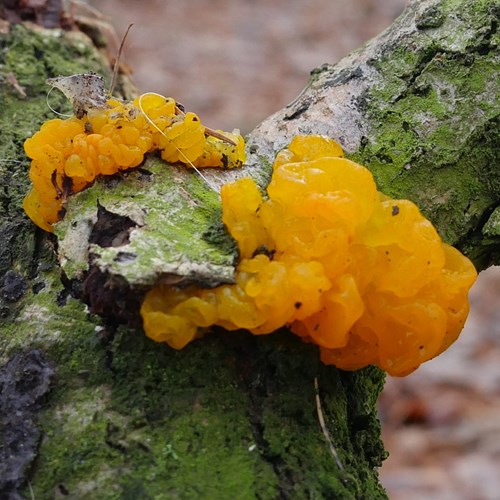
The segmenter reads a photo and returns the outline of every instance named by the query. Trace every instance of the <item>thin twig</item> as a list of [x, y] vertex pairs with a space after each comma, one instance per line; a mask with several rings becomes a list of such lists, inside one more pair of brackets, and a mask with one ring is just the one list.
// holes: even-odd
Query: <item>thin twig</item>
[[206, 136], [211, 136], [218, 139], [222, 140], [222, 141], [230, 144], [235, 146], [237, 145], [233, 140], [222, 134], [210, 128], [205, 126], [205, 132], [204, 132]]
[[[205, 130], [204, 132], [205, 136], [211, 136], [218, 139], [235, 146], [238, 144], [233, 141], [233, 140], [222, 134], [206, 126], [204, 126]], [[185, 116], [185, 112], [178, 106], [176, 104], [175, 109], [176, 113]]]
[[325, 424], [319, 392], [318, 380], [315, 376], [314, 381], [315, 395], [317, 412], [319, 423], [324, 436], [329, 445], [330, 450], [336, 461], [337, 465], [340, 470], [344, 471], [344, 468], [341, 462], [335, 447], [331, 439], [327, 428]]
[[23, 99], [27, 97], [24, 87], [20, 85], [15, 76], [12, 72], [8, 72], [6, 75], [6, 81], [16, 90], [19, 95]]
[[112, 95], [115, 88], [118, 74], [120, 60], [121, 58], [125, 42], [128, 34], [134, 23], [130, 23], [124, 35], [120, 44], [116, 60], [114, 65], [112, 78], [109, 90], [109, 94]]
[[31, 485], [30, 481], [28, 479], [28, 485], [30, 493], [30, 496], [31, 500], [35, 500], [35, 497], [34, 492]]

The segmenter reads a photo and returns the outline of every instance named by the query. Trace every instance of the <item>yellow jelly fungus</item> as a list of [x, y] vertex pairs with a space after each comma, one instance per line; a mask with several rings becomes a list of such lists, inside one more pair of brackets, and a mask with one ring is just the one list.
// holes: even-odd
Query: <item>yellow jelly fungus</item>
[[32, 160], [29, 176], [34, 186], [23, 201], [24, 209], [33, 222], [46, 231], [52, 231], [52, 225], [61, 218], [65, 199], [71, 194], [80, 191], [91, 184], [99, 175], [113, 175], [120, 171], [136, 167], [142, 163], [147, 152], [158, 151], [164, 160], [172, 163], [179, 162], [192, 167], [218, 167], [231, 168], [241, 166], [245, 160], [244, 140], [236, 130], [232, 133], [220, 132], [222, 139], [210, 136], [196, 114], [181, 112], [173, 99], [154, 94], [145, 94], [130, 102], [122, 102], [116, 99], [108, 99], [106, 108], [89, 110], [82, 118], [72, 117], [66, 120], [56, 119], [47, 121], [24, 145], [26, 153]]
[[459, 252], [442, 241], [435, 229], [411, 201], [391, 199], [378, 192], [371, 173], [365, 168], [343, 157], [341, 148], [331, 139], [321, 136], [298, 136], [276, 157], [272, 179], [264, 199], [253, 180], [246, 178], [223, 186], [221, 192], [224, 224], [238, 244], [240, 256], [235, 283], [211, 289], [189, 288], [181, 290], [161, 284], [147, 294], [141, 309], [146, 334], [153, 339], [179, 349], [200, 335], [211, 325], [219, 325], [229, 330], [246, 329], [255, 334], [266, 334], [286, 325], [306, 342], [316, 343], [320, 348], [322, 362], [352, 371], [373, 364], [396, 376], [408, 375], [423, 362], [436, 356], [457, 339], [468, 313], [468, 292], [477, 274], [471, 262]]

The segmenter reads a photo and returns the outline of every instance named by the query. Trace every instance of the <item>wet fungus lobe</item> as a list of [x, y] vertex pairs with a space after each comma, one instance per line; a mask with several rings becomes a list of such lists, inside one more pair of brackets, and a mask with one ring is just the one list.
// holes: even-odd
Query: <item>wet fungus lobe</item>
[[192, 287], [181, 290], [171, 286], [159, 285], [147, 294], [141, 308], [145, 332], [152, 339], [180, 349], [215, 324], [229, 330], [246, 329], [255, 334], [268, 334], [285, 325], [304, 340], [319, 345], [322, 362], [352, 371], [373, 364], [396, 376], [406, 375], [450, 346], [459, 335], [468, 313], [468, 291], [477, 275], [472, 263], [455, 249], [443, 242], [434, 227], [409, 200], [394, 200], [377, 191], [372, 175], [366, 168], [344, 158], [341, 148], [333, 140], [320, 136], [298, 136], [276, 157], [272, 178], [264, 199], [253, 180], [245, 178], [223, 186], [221, 192], [224, 224], [238, 244], [240, 259], [236, 272], [236, 283], [211, 289]]
[[195, 113], [183, 113], [173, 99], [154, 94], [145, 94], [130, 102], [122, 102], [113, 98], [98, 106], [87, 108], [85, 112], [64, 120], [55, 119], [45, 122], [38, 132], [24, 142], [25, 151], [32, 160], [29, 174], [33, 187], [24, 200], [25, 211], [35, 224], [47, 231], [52, 231], [52, 225], [63, 217], [65, 198], [88, 187], [99, 175], [113, 175], [119, 171], [134, 168], [142, 163], [147, 152], [158, 151], [163, 159], [171, 163], [179, 162], [192, 167], [224, 167], [229, 168], [241, 166], [245, 159], [244, 142], [238, 131], [231, 133], [206, 129]]
[[[193, 286], [183, 289], [161, 284], [147, 293], [140, 309], [146, 335], [179, 350], [215, 324], [229, 330], [246, 329], [256, 335], [268, 334], [285, 325], [305, 341], [319, 345], [322, 362], [352, 371], [374, 363], [392, 375], [405, 375], [440, 353], [457, 339], [469, 311], [467, 294], [477, 274], [471, 262], [451, 246], [444, 244], [435, 229], [410, 200], [393, 200], [379, 192], [368, 169], [344, 158], [339, 144], [324, 136], [297, 136], [275, 159], [272, 178], [264, 198], [253, 180], [245, 177], [221, 188], [223, 222], [238, 245], [240, 258], [234, 284], [205, 289]], [[63, 216], [67, 197], [86, 188], [100, 175], [109, 175], [141, 165], [147, 152], [158, 151], [164, 160], [192, 167], [238, 167], [245, 161], [244, 141], [237, 131], [232, 134], [205, 128], [195, 114], [181, 110], [173, 99], [146, 93], [130, 103], [111, 99], [65, 120], [49, 120], [24, 144], [27, 155], [32, 159], [29, 176], [34, 186], [23, 202], [28, 216], [46, 232]]]

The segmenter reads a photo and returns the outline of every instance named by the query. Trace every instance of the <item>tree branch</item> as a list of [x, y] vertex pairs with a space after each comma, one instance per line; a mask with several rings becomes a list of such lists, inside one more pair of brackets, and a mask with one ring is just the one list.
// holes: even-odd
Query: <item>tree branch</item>
[[[5, 84], [9, 72], [26, 92], [26, 99], [11, 85], [2, 85], [0, 113], [0, 216], [0, 361], [5, 362], [21, 351], [38, 349], [56, 368], [52, 394], [36, 407], [43, 440], [34, 425], [31, 454], [39, 444], [38, 459], [29, 476], [36, 499], [59, 493], [106, 498], [128, 495], [136, 497], [199, 496], [282, 498], [383, 498], [376, 470], [384, 456], [375, 404], [385, 376], [373, 367], [349, 374], [320, 364], [316, 349], [283, 332], [264, 337], [218, 332], [177, 352], [149, 341], [142, 333], [92, 316], [70, 294], [81, 294], [81, 277], [94, 273], [91, 306], [113, 315], [134, 314], [142, 291], [161, 275], [180, 281], [200, 277], [212, 283], [226, 280], [234, 250], [221, 230], [216, 197], [191, 173], [151, 160], [112, 189], [103, 181], [70, 199], [67, 215], [59, 230], [59, 258], [70, 279], [63, 288], [54, 254], [56, 240], [35, 229], [22, 212], [21, 201], [29, 186], [28, 165], [21, 145], [50, 114], [46, 106], [45, 78], [94, 70], [109, 76], [109, 70], [88, 39], [69, 33], [3, 25], [0, 40], [0, 72]], [[250, 165], [239, 171], [207, 173], [210, 182], [216, 185], [249, 174], [265, 186], [274, 154], [297, 133], [324, 133], [340, 141], [351, 157], [371, 168], [381, 189], [390, 195], [412, 198], [436, 224], [446, 240], [464, 249], [480, 267], [498, 262], [499, 214], [499, 105], [498, 0], [428, 0], [413, 3], [387, 31], [336, 65], [315, 69], [307, 87], [294, 102], [265, 121], [249, 136]], [[157, 203], [159, 189], [175, 191], [176, 220], [164, 234], [158, 229], [154, 246], [164, 249], [162, 237], [182, 243], [181, 248], [162, 250], [160, 270], [150, 272], [151, 245], [114, 249], [102, 237], [118, 219], [118, 230], [145, 223], [137, 217], [144, 204]], [[326, 428], [345, 470], [338, 468], [316, 416], [315, 376], [319, 382], [319, 395]], [[18, 477], [0, 483], [1, 492], [14, 495], [26, 488], [28, 459], [17, 462], [25, 464]], [[127, 249], [143, 263], [132, 271], [114, 258]], [[50, 105], [62, 110], [66, 103], [54, 93]], [[193, 220], [201, 221], [202, 229], [186, 231]], [[169, 222], [174, 215], [167, 202], [163, 217]], [[134, 201], [129, 192], [140, 186], [141, 199]], [[212, 229], [213, 239], [199, 237]], [[143, 179], [153, 174], [154, 183]]]
[[500, 195], [499, 147], [500, 85], [500, 60], [498, 28], [500, 5], [498, 1], [471, 1], [426, 0], [413, 2], [393, 25], [362, 48], [333, 66], [326, 65], [313, 71], [308, 86], [293, 102], [266, 120], [253, 131], [250, 138], [251, 162], [257, 166], [262, 156], [269, 160], [298, 133], [322, 133], [338, 140], [351, 157], [372, 170], [380, 190], [391, 196], [412, 199], [435, 224], [446, 241], [464, 251], [480, 269], [500, 262], [498, 248], [500, 229], [497, 224]]

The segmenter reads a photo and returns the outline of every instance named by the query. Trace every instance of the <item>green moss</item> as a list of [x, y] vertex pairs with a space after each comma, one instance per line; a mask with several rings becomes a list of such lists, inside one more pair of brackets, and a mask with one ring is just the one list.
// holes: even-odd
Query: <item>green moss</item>
[[[45, 83], [46, 78], [58, 75], [93, 71], [108, 75], [109, 71], [97, 51], [93, 51], [83, 35], [67, 34], [59, 30], [35, 32], [21, 25], [10, 26], [10, 32], [0, 34], [0, 113], [0, 182], [2, 188], [0, 192], [0, 277], [9, 267], [29, 269], [35, 244], [33, 227], [22, 210], [22, 201], [31, 184], [28, 177], [29, 161], [25, 156], [23, 149], [24, 140], [33, 134], [46, 119], [54, 117], [47, 105], [46, 96], [49, 88]], [[66, 113], [69, 107], [63, 95], [54, 91], [50, 97], [52, 107]], [[9, 82], [9, 73], [25, 90], [26, 98], [19, 94]]]
[[491, 215], [487, 222], [483, 228], [483, 235], [490, 237], [496, 237], [500, 236], [500, 208], [497, 207]]
[[[498, 174], [491, 171], [492, 165], [498, 162], [499, 135], [492, 132], [500, 114], [500, 63], [491, 38], [494, 28], [495, 11], [491, 9], [491, 1], [477, 2], [460, 2], [460, 11], [454, 11], [454, 2], [443, 2], [443, 25], [439, 32], [421, 31], [411, 44], [390, 52], [390, 56], [373, 62], [382, 77], [383, 84], [376, 85], [367, 92], [363, 99], [366, 112], [374, 126], [369, 141], [351, 157], [372, 169], [379, 189], [391, 196], [412, 199], [435, 224], [446, 241], [467, 251], [471, 257], [479, 256], [475, 263], [481, 268], [492, 261], [480, 249], [474, 256], [461, 237], [479, 224], [499, 197]], [[485, 27], [482, 41], [468, 39], [468, 33], [473, 31], [468, 23]], [[462, 39], [453, 32], [454, 27], [465, 32]], [[464, 214], [463, 218], [450, 216], [458, 212]], [[476, 125], [475, 129], [470, 127], [471, 117]], [[456, 39], [464, 41], [463, 46], [457, 45]]]
[[37, 32], [19, 24], [10, 27], [10, 33], [0, 35], [0, 46], [3, 50], [0, 59], [0, 64], [5, 65], [5, 70], [13, 72], [20, 85], [24, 87], [29, 95], [47, 94], [47, 89], [44, 79], [61, 75], [69, 75], [82, 72], [97, 71], [103, 71], [105, 65], [98, 52], [79, 34], [66, 33], [61, 30], [41, 30]]
[[[48, 360], [55, 364], [57, 374], [47, 408], [40, 420], [44, 435], [40, 462], [36, 465], [40, 472], [31, 482], [38, 498], [53, 498], [58, 482], [51, 482], [53, 478], [62, 483], [67, 477], [82, 476], [93, 467], [92, 476], [102, 467], [95, 468], [96, 462], [105, 463], [109, 461], [108, 453], [95, 443], [106, 430], [104, 417], [97, 416], [105, 402], [106, 392], [106, 383], [110, 381], [110, 376], [105, 367], [106, 353], [96, 335], [97, 322], [85, 312], [84, 304], [70, 298], [66, 298], [59, 280], [58, 271], [48, 270], [37, 275], [37, 283], [45, 285], [38, 293], [29, 292], [19, 305], [20, 310], [16, 320], [2, 325], [2, 354], [0, 362], [4, 363], [14, 353], [27, 348], [42, 350]], [[50, 470], [48, 477], [43, 471]]]
[[[280, 496], [298, 498], [386, 498], [378, 483], [376, 469], [385, 454], [377, 436], [380, 429], [373, 405], [383, 384], [383, 376], [379, 370], [369, 369], [353, 374], [343, 374], [334, 368], [321, 366], [315, 346], [306, 346], [287, 333], [259, 339], [244, 333], [213, 334], [181, 351], [175, 351], [151, 342], [142, 335], [121, 329], [108, 348], [107, 365], [101, 356], [87, 367], [92, 376], [82, 375], [79, 367], [65, 373], [65, 383], [56, 387], [42, 422], [45, 434], [32, 483], [36, 498], [49, 498], [59, 489], [76, 498], [132, 498], [135, 493], [144, 498], [276, 498]], [[314, 376], [319, 376], [320, 395], [330, 434], [340, 455], [345, 471], [339, 469], [321, 431], [316, 412]], [[367, 401], [363, 386], [373, 391]], [[256, 356], [249, 360], [248, 351]]]
[[[48, 87], [45, 83], [47, 77], [68, 72], [74, 73], [95, 70], [107, 73], [107, 69], [97, 52], [92, 50], [84, 37], [65, 33], [58, 30], [36, 32], [22, 25], [10, 26], [10, 32], [0, 34], [0, 121], [0, 183], [2, 187], [0, 191], [0, 279], [7, 270], [16, 269], [24, 275], [31, 289], [23, 300], [14, 303], [0, 304], [3, 310], [0, 325], [8, 341], [2, 342], [2, 360], [24, 346], [31, 346], [45, 349], [57, 342], [57, 335], [67, 327], [66, 323], [74, 325], [87, 322], [82, 305], [74, 302], [64, 309], [57, 306], [56, 298], [62, 287], [58, 282], [59, 271], [51, 271], [54, 265], [51, 243], [39, 234], [23, 212], [22, 200], [31, 185], [28, 176], [29, 162], [23, 151], [24, 140], [35, 132], [44, 120], [53, 116], [46, 103]], [[66, 103], [63, 97], [54, 92], [51, 97], [52, 106], [61, 109], [60, 103]], [[9, 74], [25, 89], [26, 97], [22, 96], [9, 82]], [[94, 326], [87, 323], [87, 329]]]
[[[11, 26], [9, 34], [0, 34], [0, 72], [3, 83], [0, 92], [2, 137], [0, 153], [3, 160], [6, 154], [15, 159], [23, 157], [22, 146], [25, 139], [33, 134], [44, 120], [53, 117], [53, 112], [48, 108], [46, 100], [49, 88], [45, 82], [46, 78], [67, 74], [95, 71], [108, 76], [109, 71], [97, 51], [91, 49], [83, 35], [71, 35], [58, 30], [35, 32], [21, 25]], [[53, 92], [50, 96], [51, 106], [62, 112], [69, 112], [71, 106], [60, 92]], [[9, 72], [26, 91], [25, 99], [7, 82]]]
[[[65, 295], [52, 253], [54, 241], [38, 232], [22, 213], [21, 200], [28, 187], [26, 161], [20, 169], [2, 169], [2, 180], [9, 191], [0, 204], [11, 225], [0, 236], [0, 250], [3, 235], [10, 235], [5, 266], [25, 269], [31, 290], [15, 305], [2, 326], [2, 361], [21, 349], [41, 348], [56, 367], [56, 378], [40, 421], [44, 437], [29, 481], [38, 500], [62, 495], [74, 498], [280, 498], [385, 498], [375, 470], [384, 456], [374, 404], [384, 379], [379, 370], [366, 370], [353, 375], [320, 365], [317, 349], [284, 332], [259, 338], [245, 333], [214, 333], [178, 352], [152, 342], [141, 333], [121, 327], [117, 332], [102, 330], [96, 318], [87, 314], [84, 305]], [[19, 53], [20, 69], [16, 70], [14, 53], [2, 61], [2, 71], [9, 66], [27, 90], [29, 99], [25, 101], [5, 86], [2, 90], [1, 124], [6, 127], [0, 143], [5, 158], [22, 159], [22, 143], [50, 114], [46, 109], [44, 80], [47, 76], [88, 71], [99, 58], [73, 46], [65, 36], [44, 41], [45, 34], [33, 34], [21, 26], [11, 32], [12, 40], [2, 39], [8, 50], [26, 51], [26, 60]], [[161, 195], [169, 200], [176, 239], [170, 246], [171, 252], [187, 252], [195, 236], [212, 260], [211, 251], [223, 256], [221, 263], [231, 268], [234, 249], [214, 226], [220, 223], [219, 200], [193, 172], [170, 170], [152, 160], [147, 167], [157, 179], [171, 177]], [[314, 377], [320, 380], [320, 394], [329, 430], [346, 471], [340, 471], [323, 436], [316, 414]], [[117, 212], [133, 198], [141, 208], [155, 207], [155, 201], [143, 199], [132, 180], [135, 173], [121, 180], [121, 196], [112, 191]], [[104, 200], [108, 186], [102, 184], [81, 193], [80, 217]], [[179, 219], [178, 204], [193, 206]], [[51, 103], [60, 110], [57, 94], [52, 94]]]
[[[82, 407], [78, 407], [78, 397], [71, 393], [71, 405], [68, 409], [62, 400], [47, 416], [47, 423], [60, 424], [62, 414], [65, 422], [73, 418], [74, 422], [55, 435], [53, 431], [48, 431], [49, 438], [44, 443], [43, 456], [57, 456], [58, 460], [47, 462], [41, 461], [37, 475], [42, 494], [60, 483], [71, 495], [81, 498], [91, 498], [97, 494], [102, 498], [123, 498], [132, 491], [140, 491], [143, 498], [188, 498], [200, 495], [204, 498], [255, 498], [254, 493], [268, 481], [272, 488], [273, 478], [269, 471], [259, 463], [258, 454], [247, 451], [252, 439], [251, 430], [240, 407], [241, 395], [236, 387], [227, 386], [232, 374], [225, 369], [210, 373], [214, 387], [209, 382], [206, 375], [194, 368], [197, 356], [191, 352], [189, 365], [186, 357], [165, 349], [158, 352], [159, 346], [151, 346], [142, 336], [134, 338], [123, 332], [114, 342], [114, 353], [117, 359], [113, 369], [111, 392], [105, 397], [112, 397], [111, 410], [104, 416], [98, 411], [103, 395], [101, 388], [93, 390], [86, 388]], [[95, 471], [104, 462], [111, 473], [103, 477], [95, 476]], [[143, 374], [138, 380], [134, 374], [136, 367]], [[69, 446], [64, 442], [68, 440], [76, 444]], [[192, 377], [198, 380], [194, 387]]]
[[445, 16], [441, 9], [439, 5], [433, 5], [433, 6], [424, 11], [416, 20], [416, 25], [418, 29], [428, 29], [437, 28], [441, 26], [444, 22]]
[[88, 254], [79, 250], [85, 248], [89, 236], [87, 218], [93, 222], [97, 219], [98, 206], [104, 207], [108, 212], [128, 217], [137, 223], [128, 243], [118, 246], [103, 247], [95, 245], [91, 247], [96, 265], [124, 278], [132, 286], [154, 286], [163, 275], [169, 273], [211, 284], [233, 281], [235, 250], [234, 243], [228, 233], [219, 230], [216, 239], [207, 237], [214, 227], [221, 226], [220, 196], [207, 185], [193, 170], [169, 165], [151, 156], [140, 170], [129, 173], [116, 182], [105, 179], [99, 180], [90, 188], [71, 197], [64, 220], [57, 225], [56, 230], [64, 257], [62, 266], [67, 275], [72, 277], [88, 265]]

